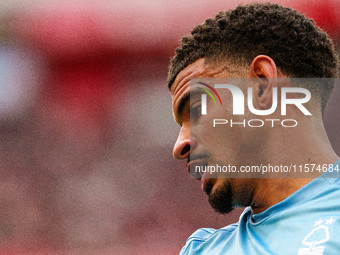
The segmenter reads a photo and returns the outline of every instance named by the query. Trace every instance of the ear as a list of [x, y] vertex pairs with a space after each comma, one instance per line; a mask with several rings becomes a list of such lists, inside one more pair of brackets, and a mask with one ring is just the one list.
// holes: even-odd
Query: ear
[[264, 55], [260, 55], [255, 57], [252, 63], [250, 72], [248, 76], [250, 78], [254, 78], [252, 79], [253, 87], [253, 102], [257, 102], [257, 105], [262, 109], [269, 109], [272, 105], [273, 97], [272, 92], [273, 87], [277, 87], [277, 70], [275, 62], [268, 56]]

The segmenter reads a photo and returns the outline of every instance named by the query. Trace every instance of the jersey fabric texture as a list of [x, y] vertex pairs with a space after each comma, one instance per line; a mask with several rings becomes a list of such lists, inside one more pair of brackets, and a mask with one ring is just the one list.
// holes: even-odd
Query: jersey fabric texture
[[[181, 250], [180, 255], [198, 254], [211, 255], [223, 255], [227, 254], [234, 255], [273, 255], [277, 254], [288, 255], [293, 254], [304, 255], [308, 254], [319, 255], [326, 255], [340, 254], [340, 179], [336, 178], [329, 178], [328, 174], [340, 176], [339, 173], [331, 173], [327, 172], [312, 181], [279, 203], [258, 214], [253, 214], [248, 206], [241, 215], [238, 223], [227, 226], [217, 230], [209, 228], [200, 229], [190, 236], [185, 245]], [[339, 159], [333, 166], [340, 164]]]

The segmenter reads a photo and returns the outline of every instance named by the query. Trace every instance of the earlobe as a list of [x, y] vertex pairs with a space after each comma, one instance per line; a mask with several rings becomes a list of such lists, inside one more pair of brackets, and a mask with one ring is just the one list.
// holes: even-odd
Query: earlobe
[[253, 83], [252, 81], [254, 91], [253, 96], [253, 102], [257, 102], [258, 107], [263, 110], [270, 109], [272, 105], [273, 101], [273, 88], [277, 86], [277, 80], [276, 82], [277, 74], [277, 70], [275, 62], [269, 57], [265, 55], [260, 55], [253, 59], [250, 72], [248, 76], [249, 78], [253, 78]]

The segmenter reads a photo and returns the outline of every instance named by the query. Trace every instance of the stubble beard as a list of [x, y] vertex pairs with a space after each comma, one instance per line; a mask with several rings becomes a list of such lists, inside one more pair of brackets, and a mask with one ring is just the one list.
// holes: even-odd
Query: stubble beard
[[213, 208], [215, 211], [221, 214], [227, 214], [231, 212], [234, 208], [233, 203], [233, 197], [231, 185], [226, 181], [212, 193], [210, 192], [208, 195], [208, 199], [209, 203]]

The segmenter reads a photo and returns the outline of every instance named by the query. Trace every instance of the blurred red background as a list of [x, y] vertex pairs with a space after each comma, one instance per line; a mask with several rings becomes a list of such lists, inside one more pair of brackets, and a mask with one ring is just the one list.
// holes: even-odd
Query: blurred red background
[[[0, 148], [1, 153], [0, 170], [0, 254], [177, 254], [190, 234], [200, 227], [222, 227], [237, 220], [240, 209], [227, 216], [217, 215], [209, 206], [196, 181], [188, 176], [183, 163], [179, 163], [172, 159], [172, 147], [179, 129], [172, 120], [170, 95], [167, 90], [166, 79], [168, 62], [183, 35], [188, 34], [193, 26], [214, 15], [219, 11], [235, 7], [240, 1], [136, 1], [77, 1], [25, 1], [4, 1], [0, 6]], [[294, 1], [274, 1], [292, 7], [315, 19], [316, 23], [330, 34], [337, 45], [340, 40], [340, 2], [336, 0]], [[339, 118], [334, 118], [340, 92], [336, 89], [326, 117], [326, 126], [336, 151], [340, 154]]]

